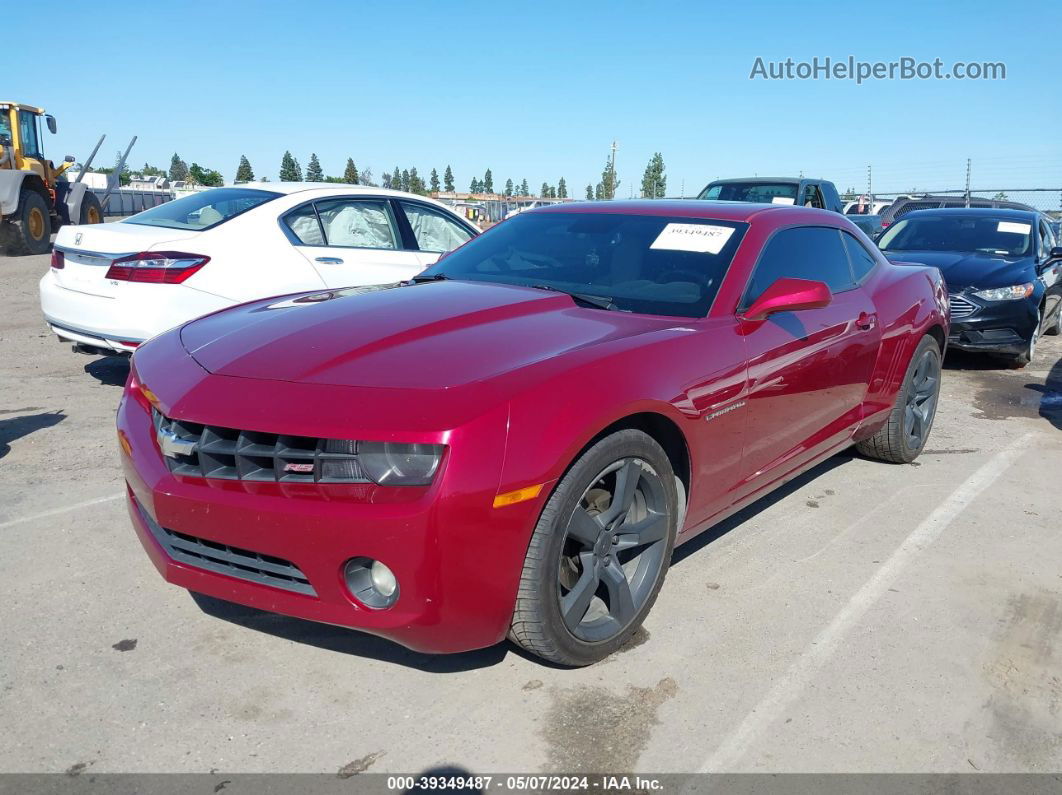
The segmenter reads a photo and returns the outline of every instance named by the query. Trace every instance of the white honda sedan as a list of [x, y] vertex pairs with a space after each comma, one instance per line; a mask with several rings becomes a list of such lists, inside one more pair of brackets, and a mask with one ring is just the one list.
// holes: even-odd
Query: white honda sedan
[[372, 187], [313, 183], [255, 183], [209, 190], [183, 197], [114, 223], [62, 227], [56, 238], [50, 271], [39, 282], [43, 316], [57, 336], [85, 353], [129, 353], [150, 337], [203, 314], [252, 300], [314, 289], [393, 283], [410, 278], [479, 232], [476, 227], [440, 203], [416, 195]]

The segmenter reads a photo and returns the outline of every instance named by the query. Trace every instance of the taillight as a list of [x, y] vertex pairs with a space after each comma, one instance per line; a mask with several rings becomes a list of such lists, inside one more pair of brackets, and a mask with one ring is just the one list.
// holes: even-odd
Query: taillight
[[114, 280], [149, 283], [180, 284], [209, 262], [209, 257], [200, 255], [177, 252], [163, 251], [165, 252], [143, 252], [114, 260], [107, 272], [106, 278]]
[[62, 251], [53, 249], [51, 257], [51, 268], [56, 269], [63, 269], [65, 266], [65, 257]]

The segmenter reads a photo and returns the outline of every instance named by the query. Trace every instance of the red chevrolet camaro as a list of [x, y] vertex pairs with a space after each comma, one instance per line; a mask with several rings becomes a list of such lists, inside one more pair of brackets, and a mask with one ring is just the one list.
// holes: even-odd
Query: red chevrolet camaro
[[535, 655], [567, 665], [589, 664], [615, 651], [644, 620], [664, 580], [674, 548], [813, 465], [854, 444], [866, 456], [909, 463], [924, 447], [934, 418], [948, 321], [946, 287], [935, 268], [892, 264], [843, 216], [819, 210], [767, 205], [655, 201], [560, 205], [520, 214], [472, 240], [409, 283], [261, 300], [210, 315], [165, 333], [137, 350], [117, 421], [133, 524], [153, 563], [168, 581], [197, 592], [279, 613], [361, 629], [428, 653], [459, 652], [511, 639]]

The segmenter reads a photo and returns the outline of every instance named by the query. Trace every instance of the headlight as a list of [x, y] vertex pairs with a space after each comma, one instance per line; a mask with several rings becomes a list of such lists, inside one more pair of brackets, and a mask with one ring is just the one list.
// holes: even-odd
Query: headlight
[[973, 292], [975, 296], [988, 301], [999, 301], [1014, 300], [1026, 298], [1032, 295], [1034, 287], [1032, 283], [1026, 283], [1007, 287], [989, 289]]
[[439, 465], [443, 450], [443, 445], [372, 442], [359, 442], [357, 450], [359, 462], [365, 474], [378, 484], [402, 486], [425, 485], [430, 483]]

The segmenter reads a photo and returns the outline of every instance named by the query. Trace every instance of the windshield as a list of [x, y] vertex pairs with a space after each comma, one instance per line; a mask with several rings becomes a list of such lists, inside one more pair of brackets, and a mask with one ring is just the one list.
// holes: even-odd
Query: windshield
[[152, 208], [126, 219], [124, 223], [177, 229], [202, 231], [223, 223], [240, 214], [282, 195], [274, 192], [243, 188], [217, 188], [196, 193]]
[[735, 222], [699, 219], [595, 213], [534, 212], [517, 215], [465, 244], [417, 278], [444, 278], [542, 287], [587, 296], [606, 298], [620, 311], [687, 317], [705, 317], [748, 224]]
[[794, 204], [797, 196], [797, 184], [784, 183], [743, 182], [739, 183], [725, 183], [709, 185], [700, 195], [698, 199], [761, 203]]
[[880, 250], [888, 252], [907, 251], [942, 251], [977, 252], [1009, 257], [1022, 257], [1031, 254], [1031, 223], [1002, 217], [957, 215], [924, 215], [920, 216], [907, 216], [889, 228], [878, 242]]

